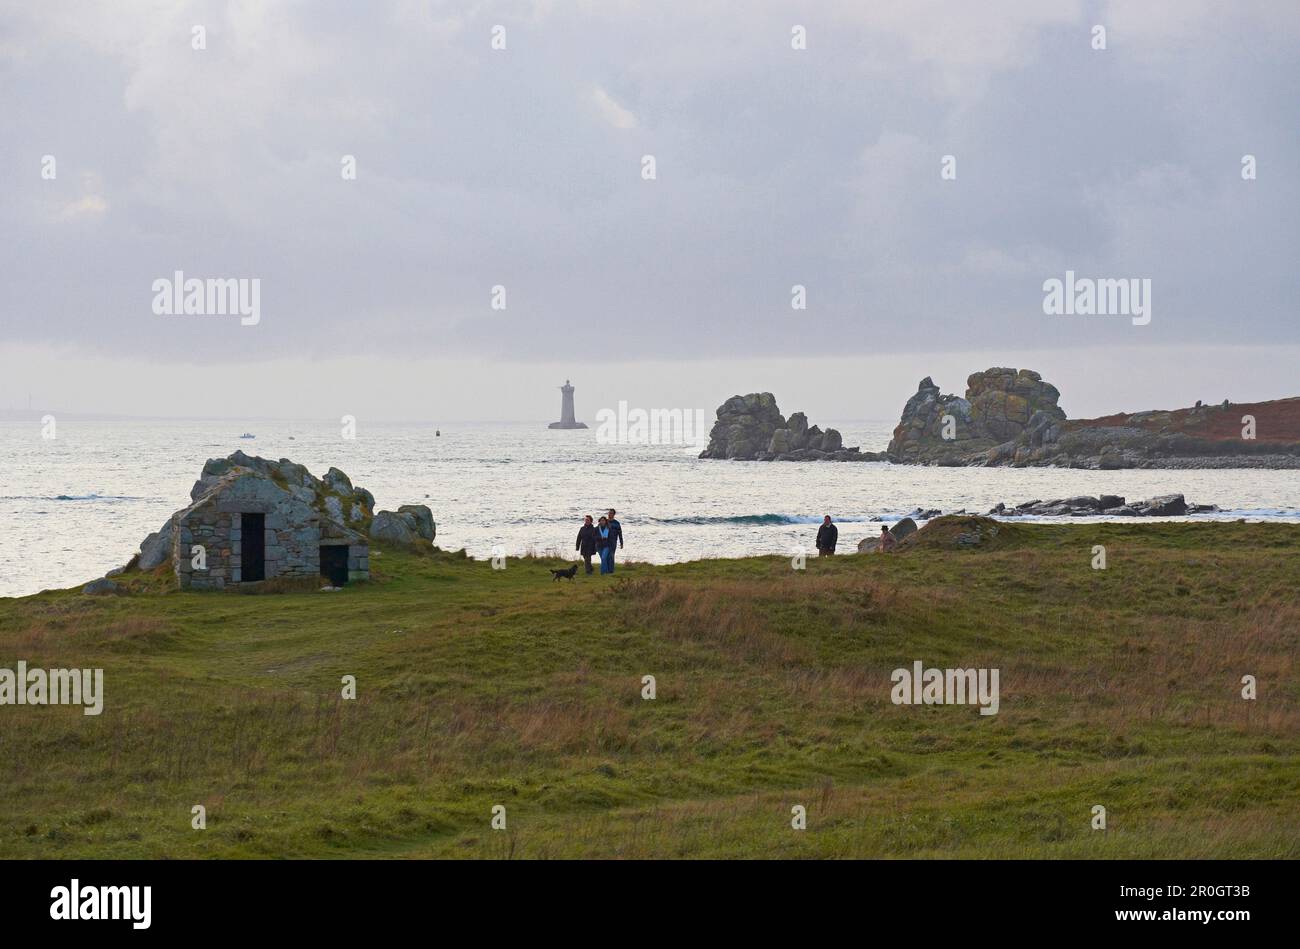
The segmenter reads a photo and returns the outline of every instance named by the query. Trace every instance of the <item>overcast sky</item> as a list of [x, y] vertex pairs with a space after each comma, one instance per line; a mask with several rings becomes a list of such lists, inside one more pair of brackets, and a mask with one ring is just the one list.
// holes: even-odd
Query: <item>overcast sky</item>
[[[498, 419], [558, 416], [557, 384], [573, 379], [581, 418], [625, 398], [639, 406], [712, 408], [735, 391], [773, 390], [783, 408], [826, 418], [894, 418], [922, 375], [960, 393], [968, 373], [991, 365], [1030, 366], [1061, 387], [1069, 415], [1300, 394], [1300, 3], [1185, 0], [942, 2], [431, 2], [2, 2], [0, 8], [0, 405], [139, 414]], [[1070, 270], [1082, 277], [1151, 279], [1151, 321], [1043, 314], [1043, 281]], [[155, 315], [153, 282], [179, 270], [188, 277], [260, 279], [260, 323], [245, 327], [236, 316]], [[792, 285], [806, 286], [807, 310], [791, 309]], [[356, 156], [356, 180], [341, 176], [343, 155]], [[1242, 156], [1254, 155], [1258, 177], [1243, 180]], [[806, 28], [806, 50], [791, 49], [794, 26]], [[943, 156], [955, 156], [956, 179], [941, 178]], [[1106, 50], [1094, 50], [1094, 25], [1106, 27]], [[644, 155], [654, 155], [657, 178], [643, 179]], [[506, 309], [491, 308], [496, 285], [506, 288]], [[492, 49], [494, 26], [504, 26], [505, 50]], [[205, 27], [206, 49], [193, 49], [194, 26]]]

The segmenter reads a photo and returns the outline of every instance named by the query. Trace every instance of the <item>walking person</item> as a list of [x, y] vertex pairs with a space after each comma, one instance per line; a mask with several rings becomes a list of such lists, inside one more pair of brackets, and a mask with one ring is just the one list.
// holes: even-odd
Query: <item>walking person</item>
[[596, 530], [597, 536], [597, 546], [600, 562], [600, 574], [604, 575], [613, 572], [613, 541], [606, 516], [602, 516], [599, 520]]
[[577, 535], [575, 548], [581, 556], [585, 564], [585, 573], [590, 576], [593, 572], [592, 556], [598, 554], [598, 534], [591, 515], [586, 515]]
[[825, 515], [824, 520], [817, 533], [816, 542], [819, 557], [834, 555], [838, 537], [838, 529], [832, 522], [831, 515]]
[[609, 509], [607, 515], [607, 522], [609, 533], [609, 573], [614, 573], [614, 559], [615, 541], [619, 549], [623, 547], [623, 534], [620, 522], [615, 518], [616, 510]]

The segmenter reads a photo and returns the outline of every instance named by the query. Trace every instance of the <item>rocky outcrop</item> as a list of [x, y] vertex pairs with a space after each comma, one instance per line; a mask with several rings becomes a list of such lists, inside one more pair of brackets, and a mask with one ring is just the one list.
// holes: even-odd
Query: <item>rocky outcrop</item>
[[142, 570], [153, 570], [170, 560], [172, 552], [172, 521], [170, 517], [159, 531], [149, 534], [141, 544], [137, 565]]
[[774, 432], [786, 428], [786, 421], [771, 393], [752, 393], [744, 396], [737, 395], [730, 398], [717, 409], [716, 420], [710, 434], [709, 443], [699, 457], [717, 459], [753, 460], [770, 445]]
[[1061, 393], [1035, 371], [1006, 368], [992, 368], [969, 376], [965, 396], [944, 395], [930, 377], [922, 379], [915, 394], [908, 400], [887, 450], [888, 459], [895, 462], [946, 465], [964, 465], [985, 462], [1005, 444], [1034, 439], [1040, 442], [1055, 437], [1066, 414], [1057, 404]]
[[397, 512], [381, 511], [376, 514], [370, 526], [370, 537], [391, 544], [408, 546], [417, 544], [421, 539], [432, 543], [436, 535], [436, 529], [430, 509], [424, 505], [402, 505]]
[[1022, 503], [1013, 507], [1000, 503], [988, 512], [990, 516], [1001, 517], [1032, 516], [1041, 517], [1064, 516], [1111, 516], [1124, 517], [1147, 516], [1166, 517], [1218, 512], [1219, 508], [1214, 505], [1188, 505], [1183, 494], [1170, 494], [1128, 504], [1124, 497], [1115, 495], [1083, 496], [1045, 501], [1037, 500]]
[[105, 577], [90, 582], [82, 588], [82, 593], [89, 595], [105, 595], [117, 592], [120, 587], [111, 579]]
[[699, 457], [736, 460], [789, 461], [827, 460], [840, 461], [885, 461], [884, 454], [862, 452], [856, 447], [844, 447], [841, 433], [834, 429], [821, 430], [817, 425], [809, 425], [806, 414], [795, 412], [786, 421], [771, 392], [733, 396], [718, 408], [708, 444]]
[[436, 537], [436, 526], [430, 508], [425, 505], [403, 505], [398, 508], [398, 514], [405, 517], [409, 516], [413, 522], [413, 528], [418, 536], [432, 543]]
[[369, 537], [393, 545], [409, 546], [415, 543], [418, 536], [414, 528], [414, 519], [403, 516], [395, 512], [387, 511], [380, 511], [375, 516], [370, 526]]
[[1202, 403], [1186, 409], [1125, 413], [1094, 419], [1069, 420], [1058, 404], [1059, 391], [1031, 370], [993, 368], [970, 375], [965, 396], [944, 395], [928, 376], [906, 404], [887, 451], [890, 462], [940, 465], [1056, 466], [1108, 470], [1131, 468], [1300, 468], [1300, 398], [1237, 405], [1227, 400], [1210, 406]]

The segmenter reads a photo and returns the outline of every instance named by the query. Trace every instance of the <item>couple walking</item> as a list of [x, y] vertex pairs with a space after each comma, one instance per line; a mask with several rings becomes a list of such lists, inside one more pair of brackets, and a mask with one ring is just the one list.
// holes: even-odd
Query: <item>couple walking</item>
[[593, 524], [592, 515], [585, 516], [583, 525], [577, 534], [576, 548], [585, 562], [585, 571], [589, 576], [592, 572], [591, 558], [594, 553], [600, 557], [600, 574], [612, 574], [614, 570], [615, 549], [623, 547], [623, 535], [620, 522], [615, 518], [615, 509], [609, 509], [606, 516], [601, 516], [598, 523]]

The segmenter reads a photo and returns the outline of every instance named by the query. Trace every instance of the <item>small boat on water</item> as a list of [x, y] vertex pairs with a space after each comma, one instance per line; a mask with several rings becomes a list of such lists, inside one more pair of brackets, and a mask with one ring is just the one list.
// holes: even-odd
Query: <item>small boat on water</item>
[[245, 432], [240, 436], [238, 436], [242, 439], [254, 439], [256, 436], [250, 433]]

